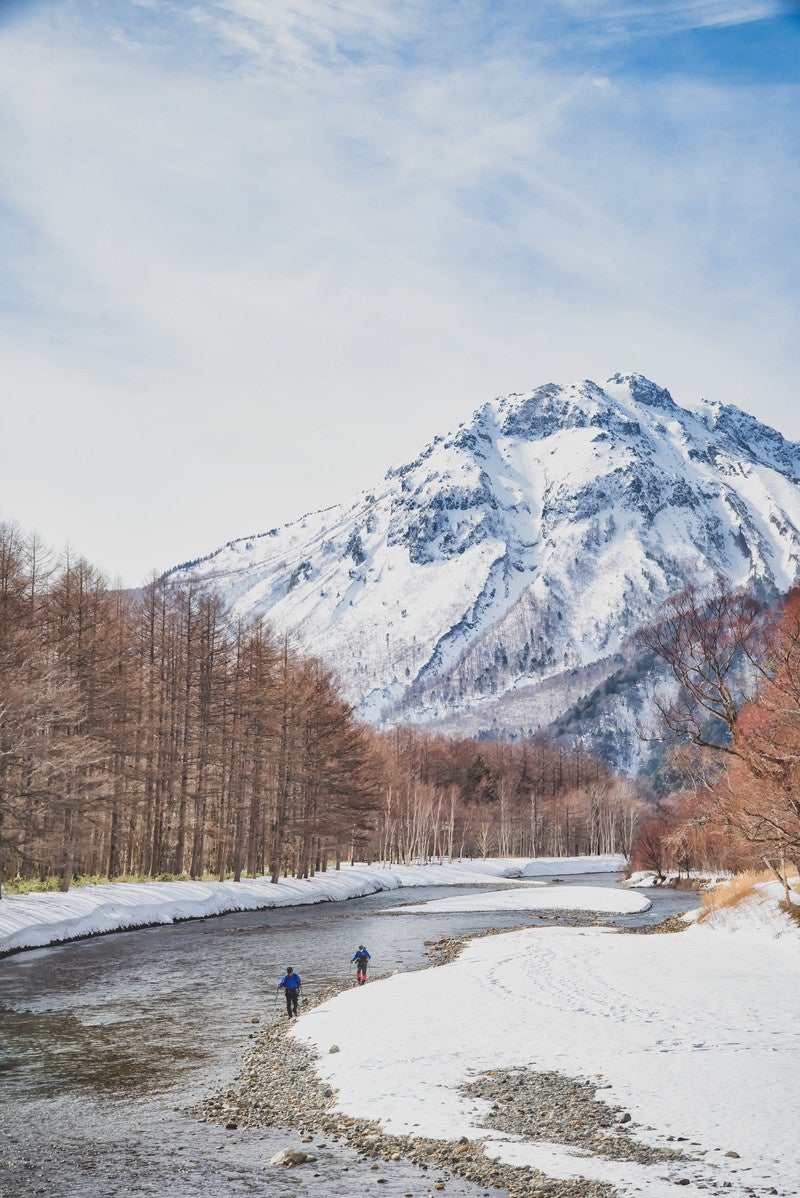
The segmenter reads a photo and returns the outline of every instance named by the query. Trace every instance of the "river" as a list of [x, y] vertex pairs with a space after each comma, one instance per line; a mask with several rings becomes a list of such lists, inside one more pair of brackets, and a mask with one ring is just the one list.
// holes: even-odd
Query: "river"
[[[337, 1198], [374, 1190], [378, 1173], [351, 1150], [319, 1141], [317, 1164], [276, 1176], [267, 1161], [281, 1146], [297, 1143], [297, 1134], [276, 1129], [231, 1131], [192, 1119], [185, 1111], [193, 1102], [220, 1089], [234, 1077], [260, 1020], [282, 1017], [274, 988], [289, 963], [301, 974], [307, 995], [347, 977], [349, 959], [360, 942], [371, 948], [373, 975], [423, 968], [428, 962], [424, 940], [526, 924], [526, 914], [497, 912], [383, 917], [388, 908], [469, 891], [458, 887], [428, 887], [390, 891], [346, 902], [248, 912], [117, 934], [22, 953], [0, 960], [0, 1196], [9, 1198], [51, 1195], [61, 1198], [195, 1198], [229, 1198], [280, 1193], [289, 1198]], [[382, 1198], [428, 1194], [433, 1178], [408, 1164], [381, 1165]], [[654, 907], [644, 915], [603, 919], [608, 924], [631, 926], [653, 923], [696, 904], [693, 894], [647, 890]], [[447, 1195], [474, 1198], [484, 1192], [456, 1177], [447, 1181]], [[617, 880], [587, 874], [568, 883], [596, 885]], [[577, 922], [561, 912], [536, 924]]]

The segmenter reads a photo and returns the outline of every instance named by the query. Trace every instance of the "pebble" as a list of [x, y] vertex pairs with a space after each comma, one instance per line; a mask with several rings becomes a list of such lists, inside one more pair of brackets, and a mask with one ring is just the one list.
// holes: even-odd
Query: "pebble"
[[596, 1084], [555, 1072], [535, 1072], [531, 1070], [493, 1071], [470, 1082], [462, 1091], [491, 1104], [484, 1118], [484, 1126], [529, 1139], [542, 1139], [579, 1148], [596, 1154], [601, 1143], [603, 1156], [645, 1164], [651, 1164], [686, 1159], [678, 1149], [658, 1148], [640, 1142], [631, 1135], [636, 1126], [629, 1113], [605, 1103], [598, 1097]]

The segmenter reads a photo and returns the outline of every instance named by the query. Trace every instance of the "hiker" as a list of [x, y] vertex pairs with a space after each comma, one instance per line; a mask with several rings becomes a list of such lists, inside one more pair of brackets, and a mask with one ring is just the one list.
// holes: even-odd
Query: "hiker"
[[351, 964], [356, 962], [356, 977], [359, 985], [363, 985], [366, 981], [368, 963], [370, 959], [370, 954], [364, 945], [360, 945], [351, 960]]
[[286, 970], [284, 977], [278, 984], [277, 989], [283, 988], [285, 992], [287, 1014], [289, 1018], [298, 1015], [298, 1004], [299, 996], [302, 986], [301, 980], [290, 965]]

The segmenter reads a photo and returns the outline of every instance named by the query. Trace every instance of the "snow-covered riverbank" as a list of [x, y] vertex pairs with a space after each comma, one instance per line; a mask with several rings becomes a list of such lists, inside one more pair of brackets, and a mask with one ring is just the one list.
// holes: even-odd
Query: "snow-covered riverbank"
[[[796, 1195], [800, 1164], [796, 1123], [800, 1086], [797, 1064], [800, 1036], [794, 998], [800, 990], [800, 927], [778, 908], [778, 886], [765, 887], [739, 907], [675, 935], [625, 935], [601, 928], [539, 928], [475, 940], [457, 961], [441, 968], [389, 978], [343, 995], [303, 1016], [292, 1032], [319, 1052], [318, 1072], [338, 1091], [337, 1107], [350, 1116], [380, 1119], [387, 1132], [453, 1140], [483, 1138], [488, 1153], [508, 1163], [531, 1164], [553, 1177], [582, 1177], [612, 1182], [624, 1194], [666, 1198], [678, 1183], [693, 1198], [710, 1193]], [[687, 1161], [647, 1165], [581, 1154], [562, 1145], [527, 1141], [486, 1129], [481, 1120], [488, 1107], [461, 1088], [481, 1072], [510, 1069], [553, 1071], [593, 1081], [604, 1101], [630, 1111], [635, 1135], [647, 1144], [685, 1150]]]
[[471, 885], [547, 876], [618, 872], [624, 868], [625, 859], [617, 855], [587, 858], [485, 859], [410, 866], [357, 865], [328, 870], [308, 879], [283, 878], [275, 886], [266, 878], [224, 882], [174, 882], [112, 883], [74, 888], [65, 894], [52, 892], [16, 896], [4, 894], [0, 902], [0, 954], [128, 928], [162, 924], [238, 911], [338, 901], [402, 887], [441, 885]]

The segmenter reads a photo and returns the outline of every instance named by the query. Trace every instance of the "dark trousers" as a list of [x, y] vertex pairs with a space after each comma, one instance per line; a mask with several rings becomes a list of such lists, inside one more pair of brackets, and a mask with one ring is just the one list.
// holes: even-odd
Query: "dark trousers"
[[356, 972], [357, 980], [361, 985], [366, 981], [368, 960], [356, 960]]
[[299, 987], [291, 988], [285, 986], [285, 993], [287, 1013], [290, 1017], [298, 1014]]

